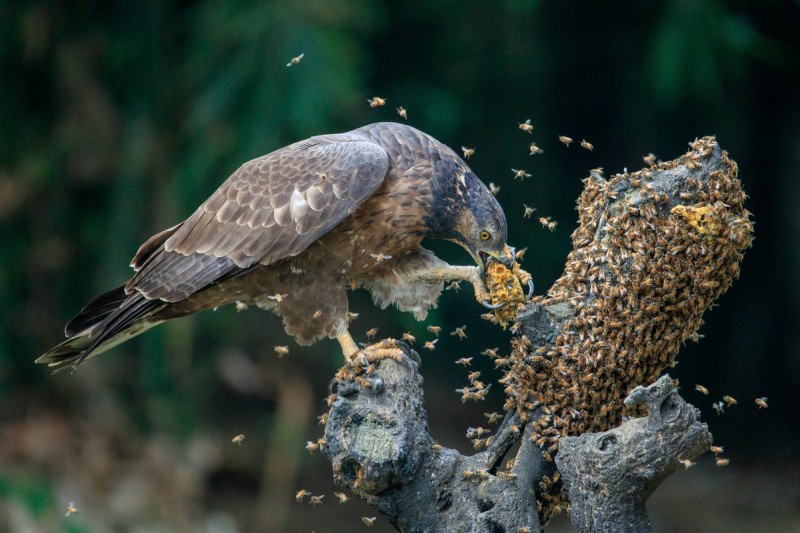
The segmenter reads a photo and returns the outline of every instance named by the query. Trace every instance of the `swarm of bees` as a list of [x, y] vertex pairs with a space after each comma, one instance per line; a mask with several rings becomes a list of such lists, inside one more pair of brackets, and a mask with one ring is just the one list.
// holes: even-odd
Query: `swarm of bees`
[[[744, 252], [751, 245], [753, 228], [735, 165], [711, 137], [695, 140], [687, 154], [674, 161], [656, 162], [640, 171], [603, 177], [596, 172], [587, 177], [578, 203], [579, 225], [572, 235], [573, 248], [568, 257], [563, 274], [546, 294], [533, 299], [547, 310], [559, 304], [559, 326], [552, 340], [514, 336], [510, 355], [494, 361], [507, 372], [500, 381], [507, 399], [503, 409], [516, 409], [524, 422], [531, 422], [532, 439], [542, 443], [543, 452], [553, 454], [562, 436], [604, 431], [620, 424], [625, 410], [623, 399], [635, 385], [651, 383], [671, 364], [684, 340], [697, 339], [703, 313], [736, 279]], [[562, 503], [558, 482], [546, 484], [542, 515], [545, 519]], [[660, 173], [682, 169], [676, 190], [669, 195], [654, 180]], [[733, 397], [719, 401], [718, 408], [735, 405]], [[757, 398], [756, 405], [766, 409], [766, 399]], [[531, 414], [536, 410], [544, 414], [532, 421]], [[676, 202], [688, 209], [673, 210]], [[588, 150], [592, 146], [584, 141], [581, 145]], [[692, 171], [702, 167], [706, 172]]]
[[505, 304], [493, 311], [498, 323], [505, 329], [508, 323], [514, 320], [519, 310], [519, 306], [524, 304], [525, 298], [523, 290], [523, 284], [527, 284], [530, 279], [530, 275], [519, 267], [516, 261], [511, 269], [497, 261], [490, 261], [485, 270], [484, 281], [491, 297], [491, 304], [496, 305], [501, 303]]

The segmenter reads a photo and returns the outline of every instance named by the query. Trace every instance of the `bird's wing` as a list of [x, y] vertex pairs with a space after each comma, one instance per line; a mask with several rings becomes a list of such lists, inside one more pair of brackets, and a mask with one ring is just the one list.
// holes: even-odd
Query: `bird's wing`
[[138, 291], [148, 298], [174, 302], [182, 299], [219, 279], [258, 263], [265, 265], [299, 254], [350, 214], [379, 188], [389, 169], [388, 155], [380, 146], [352, 133], [315, 137], [286, 147], [242, 165], [204, 204], [161, 243], [145, 244], [134, 259], [133, 266], [137, 271], [126, 287], [127, 292]]

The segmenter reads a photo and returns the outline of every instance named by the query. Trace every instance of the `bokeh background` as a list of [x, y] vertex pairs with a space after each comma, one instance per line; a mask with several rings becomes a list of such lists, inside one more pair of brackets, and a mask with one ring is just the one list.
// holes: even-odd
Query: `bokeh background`
[[[648, 152], [669, 160], [683, 153], [695, 137], [713, 134], [738, 163], [758, 237], [742, 264], [742, 276], [706, 317], [701, 343], [685, 345], [671, 374], [682, 381], [684, 397], [699, 407], [731, 465], [718, 469], [709, 455], [690, 471], [676, 473], [654, 494], [649, 507], [659, 531], [800, 531], [800, 467], [795, 396], [800, 386], [800, 251], [800, 3], [793, 1], [680, 0], [623, 2], [434, 0], [429, 2], [316, 0], [272, 2], [107, 1], [103, 2], [0, 2], [0, 531], [346, 531], [362, 529], [361, 517], [378, 514], [361, 502], [336, 503], [329, 463], [303, 446], [319, 437], [328, 381], [342, 361], [334, 341], [298, 348], [283, 332], [278, 319], [262, 311], [225, 308], [162, 326], [70, 373], [52, 376], [33, 359], [62, 339], [63, 324], [90, 298], [129, 277], [128, 261], [146, 237], [187, 217], [240, 163], [314, 134], [346, 131], [374, 121], [398, 120], [397, 105], [408, 109], [408, 122], [452, 146], [476, 148], [469, 164], [484, 181], [495, 183], [510, 223], [510, 242], [528, 249], [524, 264], [542, 292], [559, 276], [575, 223], [574, 201], [590, 168], [604, 167], [607, 173], [639, 168]], [[477, 318], [481, 311], [466, 289], [443, 293], [440, 306], [423, 325], [393, 310], [377, 311], [363, 291], [351, 295], [356, 339], [375, 326], [387, 337], [411, 331], [420, 343], [431, 338], [424, 326], [437, 323], [444, 330], [435, 352], [423, 351], [426, 400], [433, 435], [444, 445], [468, 452], [467, 425], [486, 425], [483, 413], [500, 410], [503, 400], [498, 389], [482, 404], [461, 404], [455, 389], [464, 384], [467, 371], [453, 361], [474, 355], [473, 368], [497, 378], [481, 349], [508, 346], [508, 334]], [[469, 262], [468, 255], [452, 244], [433, 245], [448, 261]], [[320, 507], [293, 502], [299, 488], [326, 495]], [[727, 393], [740, 403], [718, 416], [710, 406]], [[535, 217], [550, 216], [559, 223], [553, 233], [540, 226]], [[515, 182], [510, 168], [527, 169], [533, 177]], [[468, 338], [462, 341], [446, 333], [466, 324]], [[370, 110], [366, 98], [385, 97], [388, 105]], [[539, 209], [532, 220], [523, 219], [523, 203]], [[530, 117], [535, 128], [531, 136], [516, 126]], [[545, 153], [529, 157], [527, 145], [535, 140]], [[768, 396], [769, 410], [757, 410], [753, 399]], [[278, 359], [274, 345], [289, 345], [290, 355]], [[559, 516], [549, 530], [566, 530], [566, 517]], [[566, 149], [556, 136], [572, 136], [577, 143]], [[591, 153], [576, 146], [582, 138], [595, 145]], [[392, 530], [380, 516], [372, 531]], [[694, 391], [696, 382], [712, 391], [708, 398]], [[302, 52], [304, 60], [288, 69], [285, 63]], [[240, 447], [230, 442], [237, 433], [247, 435]], [[79, 513], [64, 516], [71, 501]]]

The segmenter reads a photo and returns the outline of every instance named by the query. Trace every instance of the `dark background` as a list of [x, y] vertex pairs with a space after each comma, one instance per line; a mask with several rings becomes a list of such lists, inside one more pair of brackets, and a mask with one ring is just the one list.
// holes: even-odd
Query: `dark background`
[[[670, 374], [681, 379], [684, 397], [699, 407], [731, 465], [718, 469], [709, 455], [690, 471], [676, 473], [657, 491], [649, 505], [658, 531], [789, 531], [800, 527], [800, 471], [795, 394], [800, 384], [798, 309], [800, 120], [800, 4], [795, 1], [724, 1], [548, 2], [544, 1], [299, 1], [287, 2], [0, 2], [0, 530], [92, 531], [140, 529], [168, 531], [341, 531], [362, 528], [360, 517], [378, 514], [361, 502], [336, 503], [329, 463], [303, 446], [322, 435], [315, 417], [323, 412], [328, 381], [343, 360], [333, 340], [305, 348], [292, 344], [275, 317], [257, 310], [222, 309], [166, 324], [70, 373], [52, 376], [33, 359], [62, 339], [63, 324], [92, 297], [129, 277], [128, 261], [146, 237], [187, 217], [240, 163], [314, 134], [346, 131], [374, 121], [399, 120], [394, 108], [405, 106], [410, 123], [455, 148], [475, 147], [470, 166], [484, 181], [499, 184], [513, 245], [529, 248], [524, 264], [543, 293], [560, 274], [575, 223], [574, 201], [590, 168], [604, 167], [607, 173], [639, 168], [649, 151], [666, 160], [681, 155], [695, 137], [713, 134], [737, 162], [756, 224], [756, 242], [743, 261], [741, 277], [706, 316], [702, 342], [685, 346]], [[431, 432], [444, 445], [468, 452], [467, 425], [486, 425], [483, 413], [500, 409], [503, 399], [498, 389], [482, 404], [461, 404], [457, 392], [468, 372], [453, 361], [475, 355], [473, 366], [496, 378], [481, 349], [498, 346], [507, 351], [508, 334], [477, 318], [482, 311], [466, 289], [445, 292], [426, 324], [416, 324], [410, 315], [377, 310], [362, 291], [351, 296], [356, 340], [374, 326], [386, 337], [413, 331], [420, 344], [431, 337], [424, 326], [438, 323], [444, 332], [435, 352], [422, 351]], [[320, 507], [294, 503], [293, 494], [301, 488], [326, 495]], [[449, 243], [433, 246], [449, 261], [468, 263], [467, 254]], [[719, 417], [710, 406], [726, 393], [740, 402]], [[536, 216], [552, 216], [559, 224], [552, 234], [538, 224]], [[465, 323], [469, 338], [461, 342], [446, 333]], [[531, 179], [513, 181], [511, 168], [528, 169]], [[370, 110], [366, 98], [386, 97], [387, 106]], [[522, 219], [523, 203], [539, 209], [532, 220]], [[516, 126], [529, 117], [536, 129], [530, 136]], [[291, 355], [278, 359], [272, 346], [287, 344]], [[769, 410], [757, 410], [754, 398], [768, 396]], [[540, 156], [527, 155], [532, 140], [546, 151]], [[558, 134], [576, 139], [569, 149], [557, 142]], [[584, 137], [595, 146], [593, 153], [576, 146]], [[708, 398], [694, 391], [696, 382], [712, 391]], [[302, 62], [287, 69], [286, 62], [302, 52]], [[391, 530], [380, 516], [373, 531]], [[240, 447], [229, 441], [239, 433], [247, 435]], [[63, 516], [72, 501], [80, 514]], [[551, 530], [564, 528], [563, 514]]]

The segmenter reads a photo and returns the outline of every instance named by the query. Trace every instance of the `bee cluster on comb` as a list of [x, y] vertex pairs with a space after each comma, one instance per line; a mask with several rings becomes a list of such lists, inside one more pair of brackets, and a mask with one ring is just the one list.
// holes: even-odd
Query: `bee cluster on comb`
[[[685, 339], [697, 340], [703, 312], [726, 290], [737, 276], [744, 251], [751, 245], [753, 227], [737, 174], [737, 166], [710, 136], [693, 142], [689, 152], [675, 161], [652, 163], [647, 169], [606, 179], [598, 169], [584, 180], [585, 188], [578, 202], [580, 225], [572, 235], [573, 251], [569, 254], [563, 274], [545, 296], [534, 297], [529, 313], [545, 313], [552, 336], [536, 330], [543, 321], [522, 321], [521, 333], [513, 341], [506, 375], [499, 381], [506, 387], [506, 408], [515, 408], [530, 425], [530, 437], [541, 448], [546, 459], [556, 452], [561, 436], [604, 431], [620, 424], [625, 408], [622, 400], [636, 386], [654, 382], [665, 368], [675, 365], [675, 356]], [[558, 482], [547, 478], [541, 487], [540, 512], [544, 521], [562, 503]]]
[[[484, 277], [484, 282], [489, 292], [492, 306], [500, 305], [494, 311], [496, 322], [505, 329], [508, 323], [514, 321], [518, 313], [524, 310], [525, 295], [523, 291], [523, 285], [527, 285], [531, 278], [530, 274], [520, 268], [516, 260], [510, 268], [498, 261], [492, 260], [486, 266]], [[514, 253], [508, 250], [507, 253]]]

